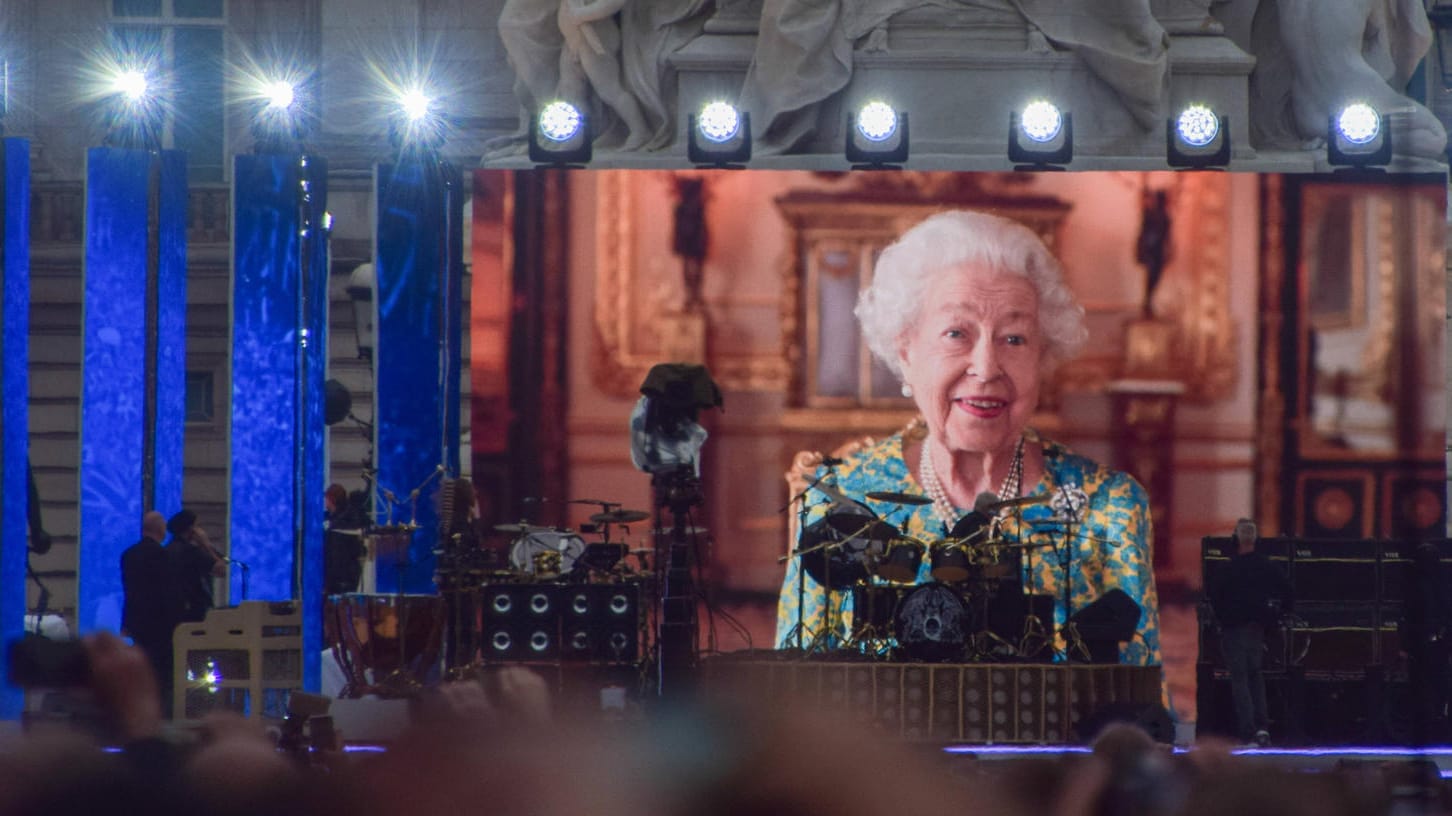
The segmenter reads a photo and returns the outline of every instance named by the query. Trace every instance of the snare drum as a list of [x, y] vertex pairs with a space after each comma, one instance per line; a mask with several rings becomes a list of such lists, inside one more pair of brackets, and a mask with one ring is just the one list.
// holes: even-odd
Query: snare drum
[[885, 555], [876, 566], [875, 573], [878, 577], [888, 581], [900, 583], [912, 583], [916, 581], [922, 560], [924, 547], [922, 543], [914, 539], [900, 538], [888, 542]]
[[574, 570], [576, 560], [585, 552], [586, 544], [580, 536], [567, 531], [537, 530], [515, 540], [510, 550], [510, 564], [518, 572], [531, 575], [543, 575], [552, 567], [556, 574], [568, 574]]
[[931, 564], [931, 573], [934, 579], [942, 582], [953, 583], [967, 580], [970, 575], [971, 559], [968, 547], [953, 539], [936, 542], [932, 547]]

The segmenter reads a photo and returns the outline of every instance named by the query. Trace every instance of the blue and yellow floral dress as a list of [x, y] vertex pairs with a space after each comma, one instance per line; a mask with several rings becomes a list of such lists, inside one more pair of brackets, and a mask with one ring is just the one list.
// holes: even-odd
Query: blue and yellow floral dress
[[[1135, 637], [1121, 648], [1121, 664], [1160, 665], [1158, 601], [1152, 569], [1152, 524], [1147, 493], [1131, 475], [1101, 465], [1029, 430], [1025, 443], [1042, 445], [1045, 474], [1027, 495], [1045, 496], [1047, 500], [1007, 513], [999, 532], [1007, 542], [1048, 542], [1021, 559], [1020, 570], [1025, 589], [1037, 594], [1052, 594], [1055, 599], [1054, 626], [1060, 630], [1066, 618], [1063, 584], [1066, 571], [1070, 582], [1069, 604], [1077, 611], [1107, 592], [1118, 587], [1143, 609]], [[831, 648], [843, 644], [852, 630], [852, 591], [828, 591], [800, 568], [800, 559], [789, 560], [780, 595], [777, 620], [778, 648], [796, 648], [800, 631], [808, 634], [801, 641]], [[823, 479], [851, 499], [862, 501], [867, 492], [887, 491], [926, 496], [925, 490], [911, 474], [903, 456], [902, 432], [846, 458]], [[930, 504], [902, 506], [866, 501], [885, 521], [921, 541], [941, 540], [947, 533]], [[811, 491], [803, 529], [824, 515], [830, 503], [819, 490]], [[930, 560], [924, 556], [916, 582], [932, 582]], [[1071, 526], [1046, 520], [1071, 514], [1081, 522]], [[1062, 656], [1066, 646], [1060, 638], [1056, 651]]]

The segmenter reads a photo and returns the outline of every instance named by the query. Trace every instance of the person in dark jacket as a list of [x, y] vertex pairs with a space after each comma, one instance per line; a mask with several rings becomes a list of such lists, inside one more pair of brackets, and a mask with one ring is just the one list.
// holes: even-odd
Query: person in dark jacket
[[1222, 652], [1230, 677], [1238, 738], [1265, 746], [1270, 740], [1263, 665], [1266, 632], [1275, 626], [1279, 617], [1290, 610], [1292, 603], [1291, 588], [1283, 572], [1256, 550], [1258, 531], [1253, 521], [1243, 518], [1238, 520], [1235, 532], [1237, 551], [1228, 563], [1220, 568], [1209, 591], [1211, 605], [1220, 627]]
[[172, 558], [162, 544], [167, 532], [165, 517], [160, 512], [150, 511], [144, 514], [141, 525], [142, 540], [123, 551], [120, 562], [124, 598], [121, 628], [145, 654], [156, 675], [164, 712], [169, 713], [173, 672], [173, 632], [182, 619], [182, 604], [177, 576]]
[[213, 547], [204, 529], [199, 525], [196, 512], [184, 508], [167, 520], [166, 528], [172, 535], [167, 547], [179, 584], [179, 591], [183, 606], [183, 622], [198, 622], [204, 620], [208, 610], [213, 609], [213, 579], [226, 576], [225, 560]]

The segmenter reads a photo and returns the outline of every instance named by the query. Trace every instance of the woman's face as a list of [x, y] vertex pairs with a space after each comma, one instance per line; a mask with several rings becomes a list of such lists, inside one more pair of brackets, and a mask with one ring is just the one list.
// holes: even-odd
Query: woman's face
[[1046, 344], [1039, 324], [1037, 291], [1027, 277], [967, 263], [943, 270], [906, 334], [900, 351], [904, 378], [934, 437], [952, 452], [990, 453], [1004, 451], [1014, 446], [1038, 404], [1040, 369]]

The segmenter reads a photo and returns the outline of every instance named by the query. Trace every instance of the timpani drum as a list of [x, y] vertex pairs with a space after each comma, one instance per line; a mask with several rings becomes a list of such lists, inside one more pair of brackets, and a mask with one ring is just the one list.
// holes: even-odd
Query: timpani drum
[[389, 595], [347, 594], [329, 596], [324, 605], [324, 635], [348, 682], [339, 696], [352, 699], [372, 693], [382, 697], [411, 697], [432, 678], [438, 667], [446, 615], [444, 599], [436, 595]]

